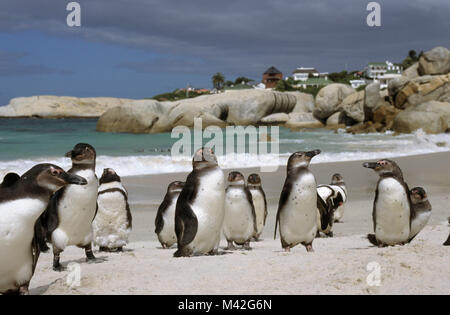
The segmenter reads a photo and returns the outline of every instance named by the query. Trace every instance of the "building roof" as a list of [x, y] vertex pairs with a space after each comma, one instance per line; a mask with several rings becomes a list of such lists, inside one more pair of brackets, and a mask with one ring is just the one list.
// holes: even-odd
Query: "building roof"
[[278, 69], [273, 66], [271, 67], [264, 72], [264, 74], [282, 74], [282, 72], [278, 70]]
[[308, 68], [300, 67], [302, 68], [298, 68], [292, 72], [295, 74], [298, 73], [318, 73], [318, 72], [315, 68], [311, 67], [312, 68]]
[[322, 77], [316, 77], [312, 78], [308, 78], [308, 79], [304, 81], [301, 81], [297, 84], [304, 85], [326, 85], [334, 83], [333, 81], [326, 79]]
[[387, 66], [386, 62], [369, 62], [368, 65], [377, 66]]

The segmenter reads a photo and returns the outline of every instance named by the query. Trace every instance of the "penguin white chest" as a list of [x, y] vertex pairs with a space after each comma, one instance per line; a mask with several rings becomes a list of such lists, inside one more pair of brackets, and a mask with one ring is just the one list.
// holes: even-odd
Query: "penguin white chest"
[[250, 189], [251, 195], [252, 193], [252, 198], [256, 216], [256, 223], [257, 235], [259, 235], [262, 233], [264, 226], [264, 222], [266, 210], [266, 208], [263, 194], [257, 189]]
[[92, 224], [97, 208], [98, 180], [92, 170], [84, 170], [76, 173], [76, 175], [84, 177], [88, 183], [87, 185], [67, 185], [63, 196], [58, 203], [58, 209], [59, 225], [52, 235], [53, 241], [58, 248], [63, 249], [67, 246], [72, 245], [76, 245], [83, 246], [89, 244], [92, 240]]
[[237, 188], [229, 187], [226, 193], [225, 200], [225, 215], [223, 231], [227, 240], [234, 241], [239, 244], [242, 244], [249, 240], [254, 234], [254, 224], [251, 204], [249, 202], [246, 194], [243, 188]]
[[383, 243], [389, 245], [396, 245], [407, 241], [410, 233], [410, 218], [411, 212], [406, 190], [402, 184], [393, 178], [386, 178], [381, 180], [378, 186], [378, 198], [376, 202], [376, 228], [375, 230], [376, 238]]
[[431, 211], [427, 211], [425, 212], [421, 212], [417, 214], [417, 215], [411, 223], [411, 229], [409, 238], [410, 238], [418, 234], [427, 224], [429, 220], [431, 215]]
[[37, 199], [29, 199], [27, 198], [3, 203], [0, 207], [0, 292], [8, 291], [28, 282], [32, 275], [32, 260], [31, 245], [34, 234], [34, 225], [36, 221], [45, 209], [47, 204]]
[[287, 200], [280, 214], [280, 232], [287, 243], [294, 245], [301, 243], [311, 243], [315, 236], [317, 229], [317, 187], [315, 178], [311, 171], [303, 174], [293, 183]]
[[[127, 244], [130, 231], [127, 216], [127, 202], [123, 194], [119, 191], [100, 193], [97, 200], [98, 206], [98, 211], [94, 221], [93, 220], [94, 240], [95, 244], [102, 247], [113, 248], [123, 247]], [[123, 187], [118, 185], [117, 189], [123, 189]], [[102, 189], [103, 184], [100, 188]]]
[[177, 200], [179, 195], [177, 193], [177, 196], [172, 199], [170, 204], [166, 210], [163, 216], [164, 225], [163, 228], [159, 234], [158, 237], [161, 242], [167, 244], [167, 246], [171, 246], [177, 242], [177, 238], [175, 232], [175, 216], [176, 206]]
[[221, 169], [217, 168], [216, 170], [210, 171], [199, 178], [199, 184], [197, 196], [191, 207], [196, 216], [198, 224], [198, 227], [196, 235], [193, 241], [190, 245], [193, 249], [194, 253], [205, 253], [210, 251], [219, 246], [221, 232], [224, 218], [224, 201], [225, 197], [224, 176]]

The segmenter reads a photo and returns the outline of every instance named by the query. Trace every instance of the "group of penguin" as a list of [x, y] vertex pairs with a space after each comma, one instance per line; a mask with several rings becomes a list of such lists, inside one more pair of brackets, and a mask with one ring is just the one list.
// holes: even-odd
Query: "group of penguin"
[[[95, 173], [96, 151], [90, 144], [79, 143], [65, 155], [72, 160], [72, 168], [66, 172], [54, 164], [38, 164], [21, 176], [14, 173], [7, 174], [0, 185], [0, 294], [28, 294], [28, 287], [41, 252], [49, 250], [47, 244], [51, 244], [53, 251], [53, 270], [61, 271], [60, 256], [66, 247], [75, 246], [84, 249], [87, 261], [96, 262], [92, 244], [98, 246], [100, 251], [120, 251], [127, 244], [132, 225], [132, 218], [128, 202], [128, 195], [119, 176], [113, 169], [105, 168], [99, 181]], [[178, 243], [174, 257], [217, 254], [222, 233], [228, 242], [227, 250], [234, 250], [236, 244], [246, 250], [251, 249], [250, 242], [260, 240], [267, 216], [267, 203], [259, 174], [251, 174], [246, 181], [240, 172], [230, 172], [226, 181], [212, 148], [201, 148], [194, 154], [192, 171], [184, 182], [177, 181], [170, 184], [155, 219], [155, 231], [163, 248], [169, 248]], [[318, 185], [309, 165], [314, 156], [321, 154], [320, 149], [306, 152], [296, 152], [288, 158], [286, 179], [280, 196], [275, 226], [275, 238], [278, 227], [282, 248], [286, 251], [301, 243], [309, 253], [313, 250], [313, 240], [322, 233], [331, 238], [333, 222], [341, 220], [348, 192], [341, 174], [334, 174], [330, 185]], [[424, 189], [418, 186], [409, 191], [401, 170], [394, 161], [384, 159], [376, 162], [364, 163], [364, 167], [374, 169], [379, 175], [373, 209], [374, 234], [368, 234], [370, 243], [380, 247], [407, 244], [426, 226], [431, 214], [431, 207]], [[450, 245], [450, 237], [443, 245]]]
[[28, 294], [28, 287], [35, 270], [40, 253], [49, 250], [47, 243], [52, 244], [53, 254], [53, 269], [59, 271], [63, 269], [60, 263], [60, 256], [67, 246], [76, 246], [84, 250], [88, 262], [96, 262], [92, 244], [99, 246], [99, 251], [120, 251], [127, 243], [132, 226], [132, 221], [127, 192], [121, 183], [121, 179], [113, 169], [105, 168], [99, 181], [95, 173], [96, 155], [95, 148], [88, 144], [80, 143], [65, 155], [72, 160], [72, 168], [66, 172], [61, 168], [52, 164], [38, 164], [21, 176], [14, 173], [7, 174], [0, 185], [0, 294]]

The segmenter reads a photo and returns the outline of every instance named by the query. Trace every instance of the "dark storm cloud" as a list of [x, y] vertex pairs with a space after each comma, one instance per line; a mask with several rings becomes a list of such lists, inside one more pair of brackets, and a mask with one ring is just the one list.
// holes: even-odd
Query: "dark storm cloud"
[[22, 62], [22, 58], [28, 55], [25, 53], [9, 52], [0, 50], [0, 76], [22, 76], [31, 75], [54, 74], [70, 74], [70, 71], [62, 70], [57, 69], [43, 65], [35, 64], [29, 64]]
[[125, 60], [117, 66], [140, 72], [154, 72], [163, 71], [205, 73], [220, 71], [231, 74], [258, 75], [272, 64], [287, 73], [297, 66], [315, 66], [324, 71], [329, 71], [362, 66], [369, 61], [381, 61], [388, 59], [399, 61], [406, 55], [409, 49], [429, 49], [437, 45], [450, 46], [449, 34], [450, 24], [448, 17], [450, 12], [450, 0], [419, 1], [415, 0], [379, 1], [382, 7], [381, 28], [369, 28], [366, 24], [366, 6], [369, 1], [359, 0], [317, 0], [313, 1], [289, 0], [285, 1], [247, 0], [234, 1], [190, 0], [179, 1], [165, 0], [79, 0], [82, 10], [82, 27], [76, 30], [68, 28], [65, 24], [67, 2], [60, 0], [3, 0], [0, 12], [0, 30], [9, 31], [35, 29], [66, 36], [80, 36], [89, 41], [110, 43], [144, 50], [161, 55], [160, 59], [136, 60]]

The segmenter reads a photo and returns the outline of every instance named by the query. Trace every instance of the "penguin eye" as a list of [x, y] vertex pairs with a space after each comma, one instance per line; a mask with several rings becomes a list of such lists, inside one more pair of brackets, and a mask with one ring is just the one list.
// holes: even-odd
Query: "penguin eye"
[[51, 168], [50, 172], [52, 176], [58, 176], [60, 173], [60, 171], [56, 169], [52, 168]]

